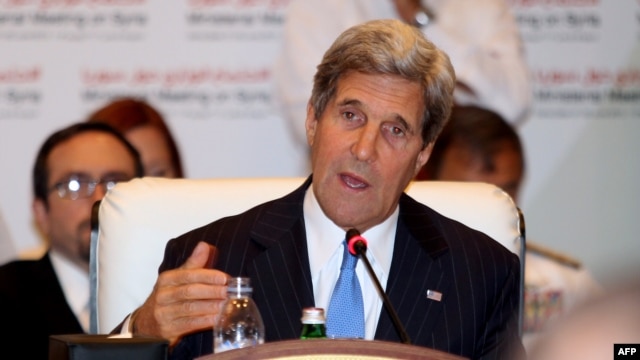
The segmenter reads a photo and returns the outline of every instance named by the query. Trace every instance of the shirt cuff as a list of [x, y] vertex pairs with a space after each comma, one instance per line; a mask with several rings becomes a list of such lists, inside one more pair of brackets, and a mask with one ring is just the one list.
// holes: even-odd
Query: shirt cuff
[[127, 316], [123, 323], [123, 325], [121, 328], [120, 334], [123, 335], [128, 335], [132, 336], [133, 334], [133, 332], [131, 328], [132, 322], [131, 320], [132, 318], [133, 313]]

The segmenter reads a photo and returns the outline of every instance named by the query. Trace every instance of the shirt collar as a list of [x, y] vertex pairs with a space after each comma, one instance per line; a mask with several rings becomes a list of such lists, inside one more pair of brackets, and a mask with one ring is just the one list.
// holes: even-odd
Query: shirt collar
[[[314, 187], [310, 186], [305, 195], [303, 206], [308, 249], [309, 254], [314, 256], [309, 256], [311, 275], [315, 274], [320, 270], [333, 254], [341, 246], [346, 234], [344, 230], [338, 226], [324, 214], [313, 191]], [[386, 274], [390, 269], [398, 217], [399, 217], [399, 205], [385, 221], [360, 234], [368, 241], [368, 257], [372, 264], [376, 263]]]

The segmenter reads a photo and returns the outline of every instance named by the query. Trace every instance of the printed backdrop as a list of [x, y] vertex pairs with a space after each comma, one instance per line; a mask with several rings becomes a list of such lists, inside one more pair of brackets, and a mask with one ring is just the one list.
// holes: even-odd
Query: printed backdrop
[[[117, 95], [143, 96], [164, 114], [179, 142], [188, 177], [306, 176], [305, 155], [296, 146], [272, 101], [271, 66], [277, 54], [288, 0], [193, 0], [171, 1], [133, 0], [0, 0], [0, 185], [0, 208], [18, 250], [28, 252], [43, 245], [31, 218], [31, 170], [38, 146], [52, 131], [83, 117]], [[602, 282], [640, 270], [635, 257], [640, 251], [634, 228], [640, 209], [640, 171], [638, 162], [640, 125], [640, 0], [509, 0], [522, 32], [533, 81], [534, 107], [528, 120], [520, 127], [527, 153], [527, 179], [520, 204], [526, 214], [528, 238], [578, 257]]]

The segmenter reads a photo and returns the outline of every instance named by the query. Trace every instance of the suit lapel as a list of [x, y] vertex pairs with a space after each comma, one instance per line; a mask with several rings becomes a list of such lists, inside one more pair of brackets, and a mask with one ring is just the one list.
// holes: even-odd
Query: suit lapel
[[[418, 339], [430, 333], [441, 318], [443, 302], [437, 300], [439, 294], [446, 297], [450, 282], [446, 278], [439, 258], [448, 252], [448, 247], [443, 237], [425, 213], [424, 208], [416, 202], [403, 195], [400, 204], [400, 215], [397, 228], [393, 256], [386, 292], [398, 315], [413, 343], [417, 343]], [[378, 324], [375, 339], [401, 341], [399, 336], [386, 309], [382, 310]], [[427, 291], [432, 291], [434, 295], [429, 297]]]
[[255, 258], [248, 270], [251, 277], [257, 279], [254, 289], [254, 297], [260, 304], [266, 304], [265, 309], [262, 314], [265, 325], [272, 333], [267, 335], [267, 339], [272, 338], [297, 338], [300, 333], [300, 318], [303, 307], [314, 306], [313, 288], [311, 279], [302, 207], [305, 192], [310, 183], [310, 178], [304, 185], [289, 195], [271, 204], [260, 217], [252, 230], [251, 236], [253, 241], [264, 248], [263, 252]]
[[40, 287], [35, 287], [37, 294], [34, 295], [35, 302], [39, 303], [38, 310], [42, 311], [43, 321], [50, 329], [50, 333], [80, 333], [84, 332], [79, 322], [67, 302], [63, 292], [58, 278], [57, 278], [51, 262], [49, 252], [44, 257], [35, 263], [34, 268], [34, 277], [38, 279], [35, 283], [43, 285]]

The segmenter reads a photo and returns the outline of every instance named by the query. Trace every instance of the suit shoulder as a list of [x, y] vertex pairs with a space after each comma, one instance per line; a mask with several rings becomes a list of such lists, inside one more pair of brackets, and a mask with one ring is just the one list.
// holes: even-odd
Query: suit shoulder
[[56, 283], [55, 274], [52, 267], [48, 266], [44, 259], [38, 260], [15, 260], [0, 266], [0, 290], [1, 296], [21, 296], [18, 294], [30, 294], [38, 289], [42, 289], [42, 287], [55, 286], [50, 283], [52, 282]]
[[160, 271], [176, 267], [183, 263], [189, 256], [199, 241], [204, 241], [214, 246], [220, 250], [224, 250], [228, 248], [233, 248], [232, 244], [237, 245], [238, 239], [248, 239], [254, 223], [262, 216], [272, 208], [277, 200], [272, 200], [253, 207], [240, 213], [227, 216], [213, 220], [206, 224], [186, 232], [174, 238], [169, 240], [165, 249], [165, 256]]
[[443, 215], [432, 208], [407, 196], [401, 202], [401, 215], [414, 237], [418, 239], [428, 239], [428, 241], [421, 240], [422, 246], [431, 249], [439, 249], [439, 254], [445, 248], [453, 260], [465, 262], [472, 266], [477, 263], [481, 267], [487, 257], [496, 263], [506, 264], [508, 268], [518, 267], [518, 256], [492, 237], [457, 220]]
[[21, 278], [31, 277], [33, 273], [40, 270], [44, 268], [42, 259], [38, 260], [25, 260], [21, 259], [11, 261], [1, 266], [0, 267], [0, 279]]

